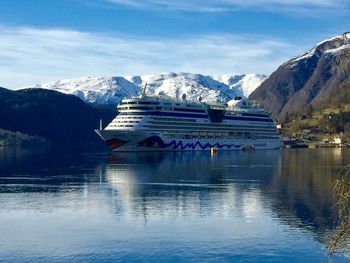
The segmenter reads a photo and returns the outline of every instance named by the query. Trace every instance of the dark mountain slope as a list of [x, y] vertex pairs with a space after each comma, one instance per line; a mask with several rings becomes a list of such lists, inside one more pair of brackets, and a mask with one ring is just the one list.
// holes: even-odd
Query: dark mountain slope
[[287, 113], [293, 113], [304, 110], [310, 106], [319, 107], [329, 100], [329, 96], [345, 83], [349, 81], [350, 71], [350, 34], [346, 33], [344, 34], [324, 41], [314, 47], [314, 48], [302, 55], [294, 58], [282, 65], [250, 95], [250, 99], [261, 100], [264, 108], [272, 112], [273, 116], [282, 120]]
[[45, 138], [57, 143], [84, 143], [97, 142], [99, 139], [93, 130], [98, 127], [99, 119], [103, 118], [105, 122], [110, 121], [112, 117], [116, 114], [113, 109], [102, 109], [90, 106], [77, 97], [50, 90], [40, 89], [26, 89], [14, 91], [4, 89], [0, 89], [0, 128], [12, 131], [18, 131], [22, 133]]

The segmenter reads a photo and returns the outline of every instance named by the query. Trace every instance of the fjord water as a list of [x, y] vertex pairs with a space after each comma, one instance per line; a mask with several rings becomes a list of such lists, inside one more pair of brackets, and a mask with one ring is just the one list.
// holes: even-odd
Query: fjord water
[[327, 256], [325, 245], [329, 234], [335, 227], [337, 220], [332, 189], [340, 168], [348, 163], [350, 151], [345, 149], [310, 149], [245, 152], [220, 152], [214, 157], [208, 152], [161, 153], [122, 153], [118, 154], [91, 152], [73, 152], [58, 150], [28, 150], [2, 147], [0, 151], [0, 262], [7, 262], [311, 262], [348, 262], [343, 256]]

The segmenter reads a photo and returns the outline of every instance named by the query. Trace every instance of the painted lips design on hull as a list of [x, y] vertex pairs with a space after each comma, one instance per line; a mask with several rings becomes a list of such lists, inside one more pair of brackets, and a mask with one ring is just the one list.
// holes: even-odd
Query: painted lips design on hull
[[129, 142], [130, 141], [124, 141], [119, 139], [113, 138], [112, 139], [106, 140], [107, 145], [112, 149], [115, 149], [120, 147]]
[[202, 149], [216, 147], [220, 149], [225, 148], [225, 147], [230, 149], [233, 148], [239, 148], [243, 145], [229, 144], [222, 144], [218, 143], [210, 144], [211, 143], [201, 144], [198, 140], [194, 143], [184, 143], [180, 141], [173, 140], [168, 143], [166, 143], [158, 136], [151, 136], [142, 141], [138, 143], [137, 147], [151, 147], [166, 148], [171, 147], [175, 150], [179, 148], [182, 150], [189, 148], [194, 150], [198, 146]]

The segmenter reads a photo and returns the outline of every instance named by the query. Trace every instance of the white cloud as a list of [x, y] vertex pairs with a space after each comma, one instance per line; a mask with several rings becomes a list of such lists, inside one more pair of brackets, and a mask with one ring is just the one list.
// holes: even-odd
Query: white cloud
[[250, 8], [254, 7], [265, 10], [275, 10], [286, 11], [288, 6], [291, 10], [296, 11], [296, 9], [301, 10], [307, 9], [310, 11], [316, 11], [315, 8], [319, 8], [324, 10], [331, 7], [346, 7], [346, 0], [177, 0], [177, 1], [161, 0], [102, 0], [112, 4], [134, 8], [151, 8], [177, 10], [196, 11], [200, 12], [207, 11], [211, 12], [222, 11], [227, 11], [245, 8]]
[[208, 74], [235, 73], [270, 73], [280, 64], [289, 58], [303, 51], [303, 47], [295, 47], [285, 42], [257, 36], [242, 36], [227, 34], [196, 36], [181, 39], [159, 38], [139, 38], [123, 35], [112, 35], [55, 29], [11, 28], [0, 27], [0, 86], [11, 88], [19, 88], [24, 86], [58, 79], [88, 76], [113, 75], [130, 75], [147, 74], [172, 71], [177, 72], [188, 72]]

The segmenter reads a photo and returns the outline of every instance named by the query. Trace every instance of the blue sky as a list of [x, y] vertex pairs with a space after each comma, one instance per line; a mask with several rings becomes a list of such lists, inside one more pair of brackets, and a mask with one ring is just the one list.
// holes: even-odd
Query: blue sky
[[350, 12], [350, 1], [340, 0], [181, 0], [174, 1], [158, 0], [33, 0], [1, 0], [0, 33], [0, 86], [14, 89], [47, 81], [88, 76], [117, 75], [136, 75], [166, 72], [187, 72], [207, 74], [227, 74], [258, 73], [269, 74], [281, 64], [290, 58], [304, 52], [322, 40], [349, 30]]

